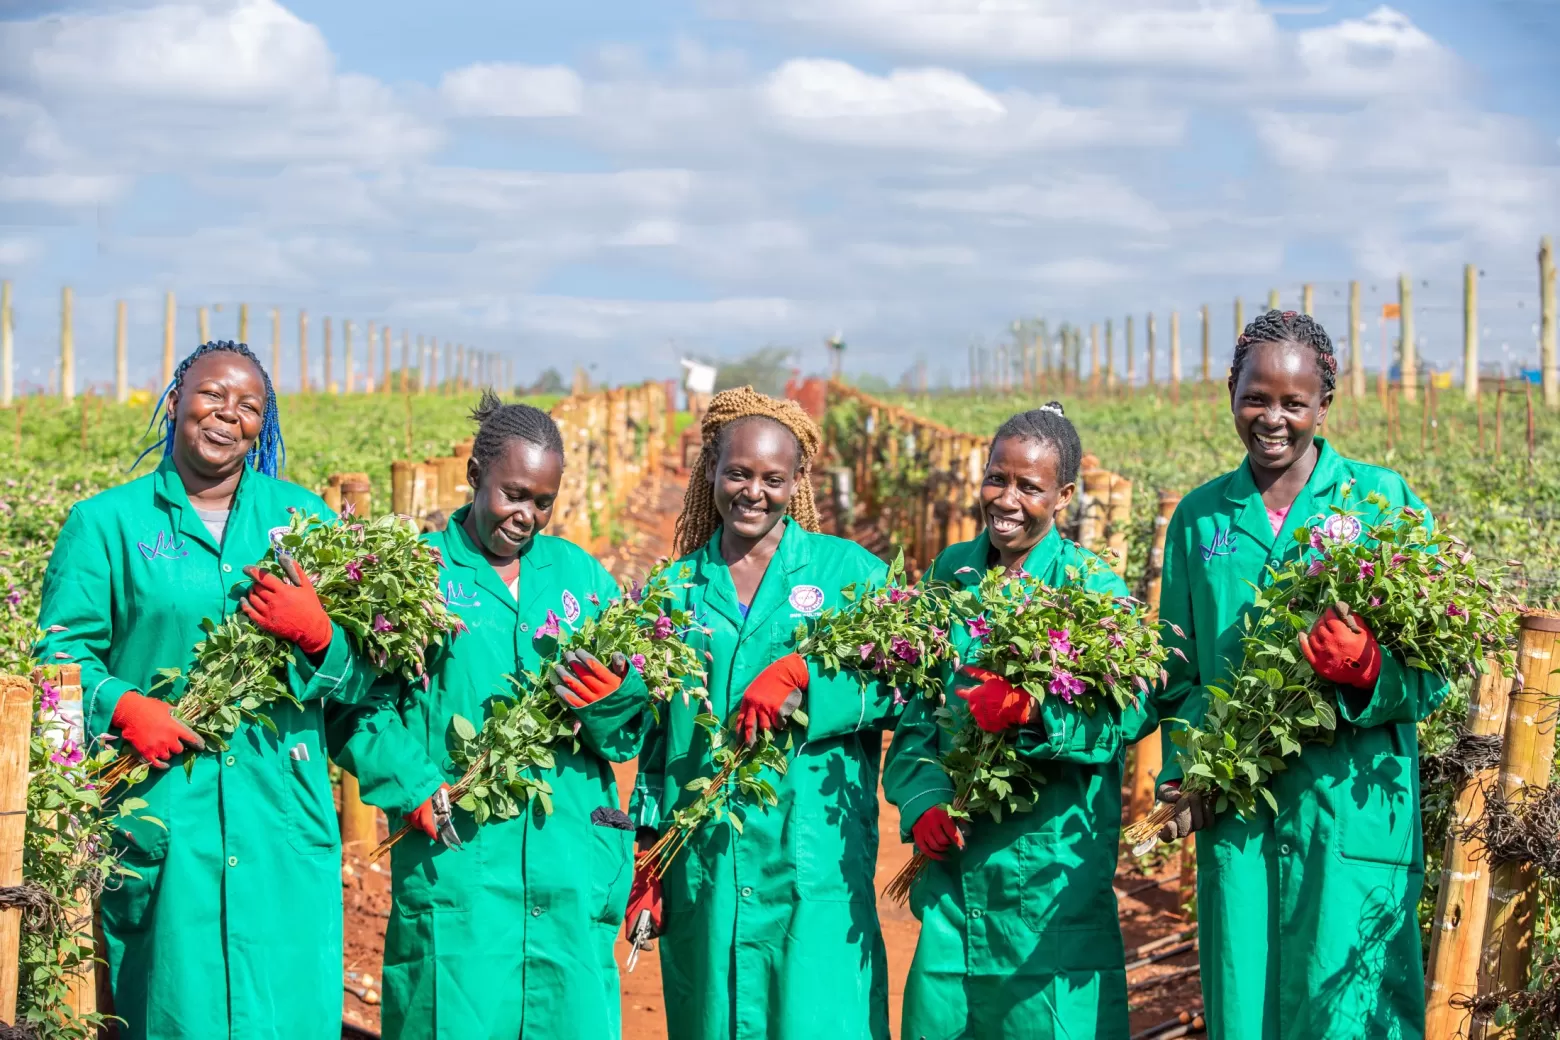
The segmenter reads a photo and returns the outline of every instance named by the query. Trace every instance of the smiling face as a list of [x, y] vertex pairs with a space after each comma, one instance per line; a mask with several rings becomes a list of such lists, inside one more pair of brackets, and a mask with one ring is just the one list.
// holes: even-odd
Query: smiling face
[[518, 437], [509, 437], [499, 455], [480, 465], [474, 457], [468, 464], [468, 482], [473, 489], [473, 499], [465, 528], [491, 556], [508, 560], [525, 549], [534, 537], [550, 522], [561, 482], [563, 459], [557, 452]]
[[1325, 390], [1314, 349], [1286, 341], [1253, 343], [1238, 376], [1230, 382], [1231, 405], [1235, 426], [1254, 469], [1276, 473], [1286, 471], [1311, 450], [1318, 427], [1325, 417], [1333, 395]]
[[802, 472], [800, 452], [795, 436], [782, 424], [766, 418], [752, 418], [739, 421], [725, 431], [721, 453], [705, 473], [712, 486], [715, 508], [728, 532], [756, 543], [773, 531], [785, 515]]
[[991, 544], [998, 550], [999, 558], [1004, 565], [1016, 564], [1051, 530], [1056, 513], [1071, 501], [1077, 487], [1071, 482], [1063, 483], [1059, 476], [1060, 459], [1056, 448], [1049, 442], [1014, 436], [1000, 438], [993, 445], [988, 460], [980, 493], [981, 507]]
[[214, 351], [195, 360], [186, 371], [180, 386], [169, 392], [167, 407], [174, 420], [173, 458], [181, 473], [192, 473], [206, 479], [221, 479], [239, 471], [260, 433], [267, 403], [265, 379], [254, 363], [240, 355], [227, 351]]

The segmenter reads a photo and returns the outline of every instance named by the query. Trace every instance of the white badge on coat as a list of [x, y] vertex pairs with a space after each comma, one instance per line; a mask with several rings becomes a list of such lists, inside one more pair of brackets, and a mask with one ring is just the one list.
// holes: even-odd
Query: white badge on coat
[[289, 750], [289, 757], [295, 761], [310, 761], [309, 749], [305, 743], [301, 742]]
[[577, 622], [581, 614], [581, 607], [577, 598], [569, 590], [564, 590], [562, 594], [562, 604], [565, 621], [571, 625]]
[[284, 525], [271, 528], [268, 532], [268, 541], [274, 546], [280, 546], [283, 538], [290, 530], [289, 526]]
[[795, 585], [789, 595], [789, 604], [797, 611], [804, 614], [813, 614], [820, 610], [824, 601], [824, 595], [821, 588], [811, 585]]
[[1328, 516], [1322, 525], [1322, 533], [1325, 538], [1332, 541], [1343, 543], [1356, 541], [1362, 532], [1362, 522], [1355, 516], [1335, 513]]

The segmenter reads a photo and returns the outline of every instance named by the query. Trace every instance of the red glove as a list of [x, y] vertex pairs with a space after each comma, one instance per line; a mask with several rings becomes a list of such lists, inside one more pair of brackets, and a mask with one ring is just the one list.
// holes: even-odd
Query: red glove
[[1322, 613], [1309, 633], [1298, 636], [1301, 650], [1316, 673], [1326, 680], [1349, 687], [1368, 689], [1373, 688], [1381, 669], [1381, 650], [1368, 625], [1351, 611], [1347, 604], [1340, 602]]
[[290, 584], [279, 577], [250, 566], [243, 571], [254, 581], [240, 607], [259, 627], [276, 636], [293, 642], [308, 655], [318, 655], [328, 647], [332, 639], [332, 623], [323, 608], [308, 576], [300, 570], [295, 571], [296, 584]]
[[158, 769], [168, 769], [168, 760], [189, 746], [199, 749], [206, 747], [201, 737], [173, 716], [169, 705], [164, 701], [145, 696], [135, 691], [125, 691], [117, 702], [110, 724], [119, 730], [121, 735], [145, 760]]
[[946, 852], [952, 847], [965, 848], [965, 841], [962, 833], [943, 806], [935, 806], [922, 813], [912, 827], [912, 835], [915, 847], [932, 860], [942, 861]]
[[967, 665], [960, 673], [980, 681], [980, 685], [957, 692], [966, 701], [977, 724], [985, 732], [998, 733], [1014, 725], [1030, 722], [1034, 716], [1036, 699], [1026, 691], [1009, 683], [1005, 678], [987, 670]]
[[[435, 822], [434, 801], [438, 791], [410, 813], [406, 814], [405, 819], [410, 826], [428, 836], [430, 840], [436, 842], [440, 841], [440, 835]], [[447, 795], [450, 790], [449, 783], [443, 783], [439, 790]]]
[[663, 921], [663, 881], [654, 875], [649, 867], [640, 868], [636, 866], [625, 917], [624, 937], [632, 942], [634, 925], [642, 911], [649, 910], [651, 916], [652, 938], [661, 934]]
[[627, 674], [627, 661], [621, 653], [614, 653], [610, 669], [587, 651], [566, 651], [563, 662], [552, 667], [559, 684], [554, 686], [555, 693], [573, 708], [581, 708], [605, 698], [620, 688], [623, 676]]
[[749, 684], [740, 703], [737, 714], [737, 728], [749, 744], [755, 741], [759, 730], [773, 730], [781, 728], [792, 713], [799, 707], [810, 680], [805, 658], [793, 653], [770, 664]]

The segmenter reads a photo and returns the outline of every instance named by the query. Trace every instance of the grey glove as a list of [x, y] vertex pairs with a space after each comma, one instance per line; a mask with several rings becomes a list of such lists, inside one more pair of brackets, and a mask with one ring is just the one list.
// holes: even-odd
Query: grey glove
[[1212, 816], [1200, 795], [1194, 791], [1183, 791], [1179, 784], [1161, 784], [1155, 794], [1159, 801], [1175, 806], [1175, 813], [1171, 820], [1159, 831], [1159, 840], [1166, 843], [1185, 837], [1205, 827]]

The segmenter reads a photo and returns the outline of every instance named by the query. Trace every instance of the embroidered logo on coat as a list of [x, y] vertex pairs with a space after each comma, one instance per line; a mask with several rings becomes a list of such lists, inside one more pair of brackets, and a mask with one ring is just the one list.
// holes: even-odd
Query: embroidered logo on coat
[[282, 538], [289, 532], [290, 528], [285, 525], [271, 528], [268, 532], [268, 539], [271, 544], [275, 546], [280, 546]]
[[1236, 539], [1234, 533], [1228, 530], [1216, 530], [1211, 544], [1205, 544], [1200, 547], [1203, 560], [1207, 562], [1217, 556], [1233, 555], [1237, 549]]
[[1322, 525], [1322, 534], [1326, 539], [1338, 542], [1351, 542], [1357, 540], [1362, 531], [1362, 524], [1358, 517], [1336, 513], [1328, 516]]
[[561, 597], [565, 621], [571, 625], [578, 621], [581, 614], [581, 607], [579, 602], [572, 592], [564, 590]]
[[161, 558], [170, 560], [183, 558], [188, 555], [183, 538], [177, 540], [166, 532], [158, 532], [154, 544], [149, 546], [144, 542], [138, 542], [137, 547], [145, 559], [149, 561]]
[[805, 614], [811, 614], [821, 609], [824, 601], [824, 595], [822, 589], [816, 586], [808, 585], [798, 585], [793, 587], [789, 595], [789, 603], [796, 610]]
[[480, 601], [474, 594], [468, 593], [460, 582], [447, 579], [443, 596], [446, 605], [457, 608], [468, 607], [480, 607]]

